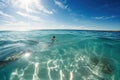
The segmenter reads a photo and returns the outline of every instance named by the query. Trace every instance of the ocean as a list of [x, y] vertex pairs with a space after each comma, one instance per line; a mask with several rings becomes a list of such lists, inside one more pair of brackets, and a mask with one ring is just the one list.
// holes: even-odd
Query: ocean
[[[95, 31], [75, 30], [36, 30], [32, 31], [0, 31], [0, 80], [120, 80], [120, 32], [100, 31]], [[57, 38], [53, 41], [51, 40], [54, 35]]]

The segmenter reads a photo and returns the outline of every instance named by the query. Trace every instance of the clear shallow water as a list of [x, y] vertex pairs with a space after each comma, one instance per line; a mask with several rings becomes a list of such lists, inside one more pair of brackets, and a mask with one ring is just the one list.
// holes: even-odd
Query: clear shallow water
[[[0, 80], [120, 80], [120, 51], [120, 32], [108, 32], [88, 31], [30, 31], [26, 32], [0, 32]], [[52, 44], [51, 37], [55, 35], [56, 37], [56, 41]]]

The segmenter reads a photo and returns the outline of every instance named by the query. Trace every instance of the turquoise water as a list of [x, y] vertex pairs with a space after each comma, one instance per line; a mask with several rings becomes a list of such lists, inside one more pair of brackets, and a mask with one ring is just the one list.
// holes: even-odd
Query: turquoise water
[[[47, 30], [45, 31], [38, 31], [18, 32], [8, 32], [6, 31], [0, 32], [0, 80], [120, 80], [120, 32], [116, 32], [90, 31], [81, 31], [69, 30], [71, 31], [63, 30], [65, 31], [60, 30], [56, 31], [52, 30]], [[56, 38], [56, 41], [52, 42], [51, 39], [55, 34]]]

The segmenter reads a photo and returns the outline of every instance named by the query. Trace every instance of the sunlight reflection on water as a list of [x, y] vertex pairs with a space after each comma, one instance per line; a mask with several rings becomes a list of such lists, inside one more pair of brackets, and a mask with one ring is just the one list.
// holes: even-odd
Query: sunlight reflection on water
[[[54, 34], [38, 35], [38, 32], [36, 36], [37, 37], [29, 36], [31, 34], [25, 33], [23, 37], [19, 37], [16, 41], [1, 41], [0, 44], [4, 46], [2, 47], [1, 45], [0, 49], [1, 49], [0, 53], [2, 57], [6, 57], [2, 59], [6, 60], [10, 60], [11, 56], [18, 58], [10, 62], [1, 63], [0, 65], [6, 64], [4, 68], [3, 66], [0, 71], [0, 76], [2, 80], [119, 80], [119, 73], [120, 75], [119, 68], [119, 58], [117, 53], [119, 53], [119, 48], [120, 42], [115, 40], [116, 41], [106, 38], [102, 38], [99, 36], [96, 37], [94, 32], [94, 37], [93, 34], [89, 33], [89, 35], [81, 33], [82, 34], [73, 34], [73, 36], [71, 32], [69, 35], [67, 31], [67, 34], [56, 34], [58, 39], [55, 43], [51, 45], [51, 36]], [[12, 35], [12, 38], [16, 39], [16, 37]], [[23, 39], [20, 38], [25, 38]]]

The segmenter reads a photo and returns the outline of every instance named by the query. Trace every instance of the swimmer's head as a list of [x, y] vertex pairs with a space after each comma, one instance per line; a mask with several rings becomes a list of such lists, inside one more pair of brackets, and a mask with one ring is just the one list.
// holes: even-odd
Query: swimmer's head
[[55, 38], [55, 36], [52, 37]]
[[52, 39], [52, 41], [55, 41], [55, 36], [53, 36]]

